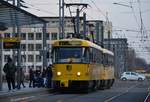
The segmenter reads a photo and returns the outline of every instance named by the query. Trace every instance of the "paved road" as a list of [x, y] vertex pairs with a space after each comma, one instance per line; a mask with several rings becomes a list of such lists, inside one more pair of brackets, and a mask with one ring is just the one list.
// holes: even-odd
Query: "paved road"
[[111, 89], [104, 90], [100, 90], [93, 92], [87, 93], [89, 94], [71, 93], [66, 93], [64, 94], [56, 92], [50, 93], [46, 92], [38, 93], [32, 93], [24, 95], [19, 95], [10, 97], [6, 99], [5, 98], [1, 99], [0, 98], [0, 102], [150, 102], [149, 97], [150, 99], [149, 93], [150, 81], [147, 80], [142, 82], [130, 81], [116, 81], [114, 85]]

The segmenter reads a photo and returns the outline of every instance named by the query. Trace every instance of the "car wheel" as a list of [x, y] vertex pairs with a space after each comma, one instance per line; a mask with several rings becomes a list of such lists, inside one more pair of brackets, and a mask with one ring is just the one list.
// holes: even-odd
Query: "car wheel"
[[143, 79], [142, 78], [138, 78], [138, 81], [143, 81]]
[[124, 81], [126, 81], [128, 79], [124, 77], [124, 78], [121, 79]]

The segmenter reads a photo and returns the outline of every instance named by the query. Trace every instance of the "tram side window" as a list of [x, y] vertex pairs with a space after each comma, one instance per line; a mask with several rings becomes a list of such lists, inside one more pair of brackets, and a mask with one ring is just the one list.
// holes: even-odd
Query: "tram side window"
[[93, 61], [93, 50], [94, 49], [90, 48], [90, 63], [94, 62]]
[[97, 51], [97, 61], [100, 65], [102, 62], [102, 52], [98, 50]]
[[89, 63], [90, 61], [90, 53], [89, 48], [85, 48], [85, 50], [83, 56], [83, 62], [85, 63]]
[[110, 63], [109, 61], [110, 65], [113, 65], [114, 64], [113, 60], [114, 62], [113, 58], [114, 57], [110, 55]]
[[114, 56], [110, 55], [106, 54], [108, 55], [104, 54], [103, 57], [104, 61], [103, 64], [108, 66], [112, 66], [114, 63], [113, 57]]
[[90, 62], [93, 63], [97, 63], [101, 64], [102, 62], [102, 52], [99, 50], [94, 48], [90, 48]]
[[95, 52], [97, 52], [95, 48], [92, 48], [92, 61], [93, 63], [97, 63], [97, 60], [96, 59], [98, 55], [96, 55], [97, 53]]
[[100, 59], [101, 55], [99, 50], [97, 49], [95, 49], [95, 62], [97, 63], [101, 63]]
[[96, 63], [96, 51], [93, 47], [93, 62]]
[[53, 47], [51, 54], [52, 54], [51, 59], [52, 57], [52, 63], [55, 63], [56, 61], [56, 54], [54, 49]]
[[103, 57], [103, 62], [104, 66], [108, 66], [109, 65], [108, 60], [108, 55], [104, 54]]

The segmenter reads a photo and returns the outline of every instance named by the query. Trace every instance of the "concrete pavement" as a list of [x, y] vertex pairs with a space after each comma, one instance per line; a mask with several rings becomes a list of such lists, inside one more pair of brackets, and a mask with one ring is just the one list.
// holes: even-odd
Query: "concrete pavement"
[[38, 87], [32, 88], [33, 87], [29, 88], [29, 83], [26, 82], [25, 85], [26, 87], [25, 88], [21, 87], [21, 89], [16, 89], [13, 91], [8, 91], [7, 83], [3, 83], [3, 88], [1, 92], [0, 90], [0, 98], [4, 97], [8, 97], [16, 95], [32, 93], [46, 91], [50, 89], [44, 88], [36, 88]]

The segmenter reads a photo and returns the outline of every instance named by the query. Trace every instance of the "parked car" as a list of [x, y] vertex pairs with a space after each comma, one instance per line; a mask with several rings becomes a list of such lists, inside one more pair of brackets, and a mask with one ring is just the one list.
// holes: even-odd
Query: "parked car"
[[126, 80], [136, 80], [141, 81], [145, 80], [146, 77], [143, 75], [139, 73], [135, 72], [124, 72], [121, 76], [121, 80], [125, 81]]

